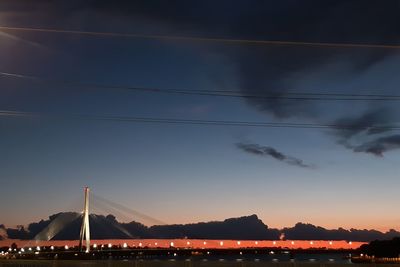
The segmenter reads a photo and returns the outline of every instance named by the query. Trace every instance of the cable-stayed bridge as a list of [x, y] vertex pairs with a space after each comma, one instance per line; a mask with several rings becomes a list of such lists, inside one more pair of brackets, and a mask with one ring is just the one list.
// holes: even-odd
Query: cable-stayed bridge
[[[232, 250], [255, 249], [300, 250], [308, 249], [311, 250], [319, 249], [330, 250], [351, 250], [358, 249], [364, 242], [317, 240], [246, 240], [204, 239], [190, 239], [186, 238], [176, 239], [135, 238], [128, 230], [118, 224], [108, 224], [110, 228], [114, 227], [114, 231], [119, 231], [121, 238], [117, 239], [108, 239], [100, 238], [92, 239], [91, 234], [91, 227], [101, 223], [104, 218], [94, 214], [90, 214], [89, 204], [91, 199], [96, 204], [97, 208], [100, 206], [110, 209], [122, 216], [128, 217], [132, 216], [153, 225], [164, 225], [165, 223], [150, 216], [109, 200], [103, 197], [91, 194], [89, 188], [85, 186], [84, 191], [84, 204], [82, 213], [61, 213], [54, 219], [41, 231], [37, 234], [33, 240], [18, 240], [12, 239], [0, 240], [0, 247], [12, 249], [13, 246], [19, 249], [18, 253], [32, 252], [39, 253], [46, 249], [50, 252], [55, 250], [67, 252], [70, 251], [78, 251], [82, 253], [97, 252], [105, 252], [115, 250], [127, 250], [131, 249], [136, 250], [177, 250], [181, 249], [190, 250]], [[54, 240], [55, 237], [73, 225], [80, 228], [79, 238], [72, 240]], [[103, 227], [96, 230], [99, 231], [108, 231], [109, 229]]]

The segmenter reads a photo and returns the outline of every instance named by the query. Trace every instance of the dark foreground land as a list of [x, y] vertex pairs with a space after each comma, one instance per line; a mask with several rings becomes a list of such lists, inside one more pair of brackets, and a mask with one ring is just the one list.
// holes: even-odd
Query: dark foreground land
[[153, 260], [114, 260], [92, 261], [59, 260], [50, 261], [48, 260], [0, 260], [0, 267], [350, 267], [398, 267], [398, 264], [362, 264], [340, 263], [314, 262], [316, 263], [308, 262], [280, 262], [252, 261], [246, 260], [238, 261], [192, 261], [186, 260], [182, 261], [178, 260], [161, 260], [157, 261]]

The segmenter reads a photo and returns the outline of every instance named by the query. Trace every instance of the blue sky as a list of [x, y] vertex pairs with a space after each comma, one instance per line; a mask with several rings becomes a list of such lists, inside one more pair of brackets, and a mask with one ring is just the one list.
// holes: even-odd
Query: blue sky
[[[1, 223], [11, 225], [27, 223], [60, 211], [81, 208], [82, 186], [89, 185], [97, 194], [145, 213], [168, 223], [182, 223], [222, 219], [256, 213], [268, 225], [274, 227], [290, 226], [297, 222], [307, 222], [331, 228], [339, 227], [372, 228], [383, 230], [399, 227], [400, 215], [395, 212], [399, 198], [396, 189], [400, 185], [398, 163], [400, 158], [397, 144], [379, 156], [365, 150], [357, 153], [352, 150], [368, 148], [380, 137], [396, 135], [393, 130], [376, 136], [359, 131], [349, 138], [351, 149], [338, 143], [344, 140], [341, 132], [334, 129], [302, 129], [150, 124], [107, 121], [1, 117], [0, 122], [0, 202]], [[236, 90], [245, 94], [257, 89], [266, 91], [284, 88], [299, 92], [395, 94], [399, 80], [396, 67], [399, 62], [398, 52], [350, 49], [244, 46], [214, 43], [167, 41], [26, 32], [0, 31], [0, 71], [34, 76], [46, 79], [113, 85], [200, 90]], [[235, 38], [278, 39], [329, 42], [397, 43], [390, 7], [398, 7], [396, 0], [376, 7], [381, 23], [374, 28], [360, 28], [356, 19], [366, 20], [370, 18], [369, 11], [364, 10], [351, 22], [352, 12], [375, 5], [370, 1], [340, 1], [314, 5], [309, 0], [300, 5], [299, 25], [296, 20], [284, 21], [277, 15], [270, 21], [263, 21], [264, 15], [275, 12], [288, 17], [299, 4], [294, 1], [286, 1], [281, 5], [231, 5], [231, 16], [223, 12], [226, 6], [218, 4], [208, 13], [204, 13], [212, 2], [191, 6], [175, 0], [169, 8], [178, 7], [169, 17], [164, 15], [162, 3], [150, 9], [142, 2], [125, 3], [128, 9], [91, 1], [54, 4], [41, 0], [38, 8], [31, 11], [26, 2], [5, 1], [0, 8], [0, 26], [11, 26], [177, 35], [214, 36]], [[173, 95], [115, 90], [80, 89], [28, 80], [0, 77], [0, 109], [57, 114], [113, 115], [189, 119], [313, 123], [331, 123], [341, 119], [351, 120], [382, 109], [386, 112], [370, 123], [396, 124], [397, 102], [339, 101], [319, 101], [285, 102], [202, 96]], [[238, 149], [237, 143], [257, 144], [263, 147], [272, 147], [284, 155], [298, 159], [313, 167], [305, 168], [288, 164], [273, 157], [250, 154]], [[344, 19], [350, 26], [346, 33], [330, 25], [339, 19], [346, 10]], [[331, 39], [316, 25], [320, 22], [332, 31]], [[240, 19], [250, 15], [255, 17], [247, 24]], [[328, 18], [321, 18], [322, 12], [328, 12]]]

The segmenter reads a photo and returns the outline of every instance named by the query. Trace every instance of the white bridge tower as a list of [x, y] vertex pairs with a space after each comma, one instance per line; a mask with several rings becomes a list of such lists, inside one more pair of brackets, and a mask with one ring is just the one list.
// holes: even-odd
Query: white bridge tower
[[79, 248], [81, 252], [83, 250], [83, 246], [82, 246], [85, 239], [86, 250], [85, 251], [86, 253], [90, 252], [90, 237], [89, 216], [89, 191], [90, 191], [89, 187], [84, 187], [84, 206], [82, 223], [80, 233], [80, 237]]

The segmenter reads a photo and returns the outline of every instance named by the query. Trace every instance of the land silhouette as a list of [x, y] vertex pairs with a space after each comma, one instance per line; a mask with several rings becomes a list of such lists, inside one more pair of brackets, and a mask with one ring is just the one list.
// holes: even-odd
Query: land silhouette
[[[282, 229], [270, 228], [259, 219], [257, 215], [253, 215], [227, 219], [223, 221], [216, 221], [187, 224], [159, 225], [147, 226], [141, 223], [134, 221], [128, 223], [120, 222], [112, 215], [101, 215], [91, 214], [89, 219], [90, 223], [92, 239], [118, 239], [141, 238], [158, 238], [162, 239], [175, 238], [206, 239], [227, 239], [250, 240], [277, 240], [283, 238], [290, 240], [343, 240], [367, 242], [375, 240], [388, 240], [396, 237], [400, 237], [400, 232], [393, 230], [386, 232], [381, 232], [376, 230], [358, 229], [351, 229], [347, 230], [343, 228], [333, 229], [326, 229], [322, 227], [304, 223], [298, 223], [292, 227], [288, 227]], [[15, 228], [8, 228], [4, 225], [0, 225], [0, 239], [17, 239], [28, 240], [32, 239], [43, 240], [75, 240], [79, 238], [79, 232], [82, 220], [81, 214], [73, 212], [62, 212], [57, 214], [51, 215], [48, 219], [31, 223], [26, 226], [21, 225]]]

